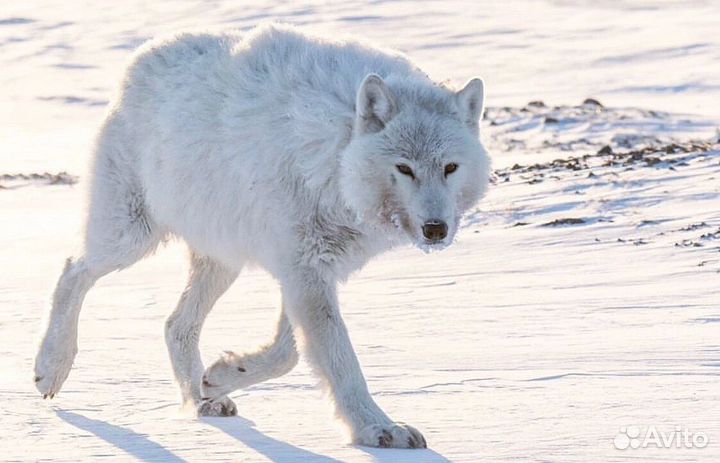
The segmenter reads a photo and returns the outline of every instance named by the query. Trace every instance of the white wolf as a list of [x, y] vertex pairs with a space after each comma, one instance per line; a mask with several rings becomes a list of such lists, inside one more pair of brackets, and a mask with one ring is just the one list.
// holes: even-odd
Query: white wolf
[[[287, 373], [297, 362], [295, 335], [302, 335], [304, 351], [317, 374], [325, 381], [339, 417], [347, 424], [353, 443], [385, 447], [426, 447], [425, 439], [414, 427], [392, 421], [371, 398], [340, 314], [335, 286], [377, 254], [408, 240], [424, 249], [441, 248], [453, 241], [461, 215], [481, 197], [488, 183], [488, 156], [479, 139], [479, 120], [483, 111], [484, 89], [482, 80], [474, 78], [459, 92], [434, 83], [404, 56], [354, 41], [329, 41], [285, 26], [267, 25], [247, 34], [183, 34], [167, 41], [146, 43], [129, 68], [119, 95], [102, 128], [96, 144], [83, 256], [69, 259], [54, 293], [48, 323], [35, 363], [35, 383], [43, 397], [54, 397], [67, 377], [77, 350], [77, 324], [84, 295], [101, 276], [130, 265], [152, 252], [163, 238], [170, 234], [184, 239], [192, 251], [192, 266], [187, 287], [166, 325], [165, 337], [184, 401], [202, 415], [229, 415], [237, 412], [228, 392]], [[213, 305], [249, 261], [263, 266], [282, 286], [282, 310], [274, 342], [253, 353], [239, 355], [229, 352], [204, 372], [198, 345], [202, 324]]]

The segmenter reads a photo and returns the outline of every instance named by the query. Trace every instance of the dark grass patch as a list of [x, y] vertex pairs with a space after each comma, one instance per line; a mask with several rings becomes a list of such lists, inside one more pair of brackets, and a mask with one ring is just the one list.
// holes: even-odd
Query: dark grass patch
[[46, 173], [16, 174], [0, 174], [0, 189], [11, 189], [19, 187], [17, 186], [10, 186], [9, 184], [21, 182], [46, 185], [75, 185], [78, 181], [78, 177], [64, 171], [57, 173]]
[[585, 219], [579, 218], [561, 218], [542, 224], [542, 226], [547, 227], [563, 226], [564, 225], [575, 225], [587, 223]]

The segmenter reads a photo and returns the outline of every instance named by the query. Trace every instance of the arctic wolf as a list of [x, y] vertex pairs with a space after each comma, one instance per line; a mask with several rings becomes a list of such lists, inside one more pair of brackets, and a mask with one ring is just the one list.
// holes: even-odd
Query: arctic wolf
[[[268, 25], [247, 34], [185, 34], [144, 45], [129, 68], [96, 142], [83, 255], [68, 260], [54, 293], [46, 331], [35, 362], [35, 384], [43, 397], [53, 398], [67, 377], [77, 351], [78, 317], [85, 294], [101, 276], [129, 266], [149, 254], [170, 234], [185, 240], [192, 252], [189, 282], [164, 329], [173, 369], [185, 403], [202, 415], [233, 415], [237, 409], [227, 395], [236, 389], [285, 374], [297, 364], [296, 334], [310, 362], [327, 387], [339, 417], [348, 427], [353, 443], [384, 447], [426, 447], [425, 438], [413, 427], [393, 421], [372, 400], [339, 311], [336, 286], [373, 256], [408, 241], [425, 250], [445, 247], [453, 241], [461, 215], [481, 197], [488, 183], [488, 157], [479, 139], [479, 120], [483, 111], [484, 85], [477, 77], [457, 91], [435, 83], [403, 55], [354, 41], [331, 41], [286, 26]], [[228, 352], [205, 371], [197, 345], [202, 324], [216, 301], [228, 288], [246, 263], [262, 265], [282, 286], [282, 308], [274, 341], [256, 352], [240, 355]]]

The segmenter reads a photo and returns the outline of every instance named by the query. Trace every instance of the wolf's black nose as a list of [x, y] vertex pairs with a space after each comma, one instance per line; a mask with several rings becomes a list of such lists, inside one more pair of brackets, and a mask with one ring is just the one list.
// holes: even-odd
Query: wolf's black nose
[[448, 228], [446, 223], [440, 220], [435, 219], [429, 220], [422, 226], [423, 234], [425, 238], [431, 241], [438, 241], [444, 239], [447, 235]]

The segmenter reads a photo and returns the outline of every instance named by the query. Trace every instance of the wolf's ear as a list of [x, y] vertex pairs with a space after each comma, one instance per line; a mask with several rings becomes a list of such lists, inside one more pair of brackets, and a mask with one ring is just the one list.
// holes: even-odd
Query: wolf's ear
[[361, 84], [357, 94], [356, 103], [356, 127], [359, 132], [364, 133], [369, 133], [378, 132], [383, 129], [388, 122], [397, 114], [398, 110], [395, 99], [390, 90], [380, 76], [373, 74], [368, 74]]
[[460, 111], [460, 115], [463, 121], [476, 133], [479, 129], [479, 121], [483, 114], [484, 104], [484, 81], [477, 77], [470, 80], [463, 89], [456, 93], [455, 97]]

